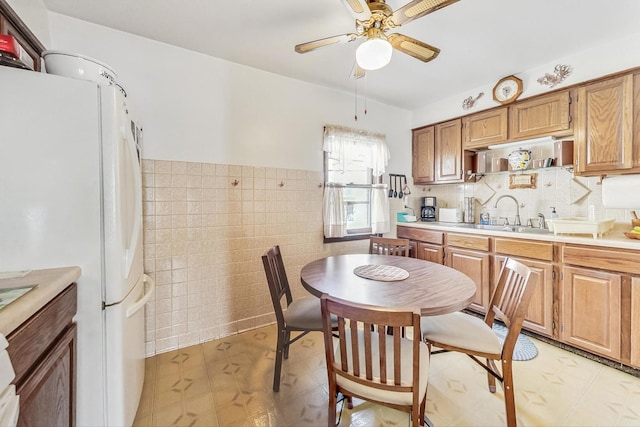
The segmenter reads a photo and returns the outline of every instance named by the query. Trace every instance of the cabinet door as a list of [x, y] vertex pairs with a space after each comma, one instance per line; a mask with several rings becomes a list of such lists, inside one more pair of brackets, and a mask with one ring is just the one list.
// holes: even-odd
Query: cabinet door
[[634, 93], [633, 98], [633, 129], [632, 152], [632, 168], [634, 172], [640, 173], [640, 73], [634, 75], [633, 90]]
[[435, 126], [435, 178], [436, 182], [459, 182], [463, 180], [462, 164], [461, 120], [457, 119], [449, 122], [439, 124]]
[[[528, 307], [527, 313], [523, 324], [523, 328], [549, 337], [553, 337], [553, 282], [554, 280], [553, 267], [551, 263], [522, 258], [512, 257], [514, 259], [530, 267], [532, 271], [532, 277], [536, 280], [534, 293]], [[494, 272], [496, 278], [498, 276], [506, 257], [502, 256], [496, 256], [494, 267]]]
[[614, 78], [580, 87], [577, 91], [576, 135], [575, 142], [577, 146], [575, 167], [578, 173], [586, 174], [628, 169], [632, 167], [633, 83], [633, 75], [629, 74], [625, 76]]
[[615, 360], [620, 358], [620, 348], [621, 336], [620, 332], [621, 320], [620, 306], [621, 302], [621, 278], [619, 274], [605, 272], [586, 268], [564, 267], [561, 283], [561, 312], [560, 339], [567, 343]]
[[20, 411], [18, 423], [18, 427], [37, 426], [75, 426], [75, 374], [74, 370], [76, 354], [76, 326], [74, 322], [56, 342], [54, 346], [35, 367], [26, 380], [19, 385], [16, 391], [20, 398]]
[[640, 367], [640, 288], [640, 277], [633, 277], [631, 283], [631, 348], [630, 363], [636, 367]]
[[508, 137], [508, 122], [507, 117], [508, 107], [503, 107], [497, 109], [470, 115], [463, 118], [463, 146], [465, 149], [484, 148], [491, 144], [495, 144], [505, 142]]
[[415, 184], [432, 183], [435, 179], [435, 130], [433, 126], [424, 128], [413, 130], [412, 143], [412, 174]]
[[417, 258], [420, 259], [440, 264], [443, 264], [444, 258], [444, 250], [442, 246], [418, 242], [417, 247]]
[[509, 107], [509, 137], [513, 139], [524, 138], [528, 138], [551, 135], [566, 135], [571, 133], [571, 128], [570, 105], [571, 101], [569, 90], [543, 96], [536, 97], [530, 100], [519, 102]]
[[488, 253], [470, 250], [451, 248], [447, 248], [446, 265], [459, 271], [467, 275], [476, 283], [477, 289], [473, 302], [469, 308], [484, 313], [486, 313], [490, 297], [490, 277], [489, 273], [490, 263], [490, 257]]

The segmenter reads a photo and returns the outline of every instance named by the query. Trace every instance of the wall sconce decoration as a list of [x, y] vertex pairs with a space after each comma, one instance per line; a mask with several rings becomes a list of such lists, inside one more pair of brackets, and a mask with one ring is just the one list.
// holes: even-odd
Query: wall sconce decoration
[[465, 110], [469, 110], [467, 109], [473, 108], [477, 100], [481, 98], [484, 94], [485, 93], [481, 92], [474, 98], [470, 96], [464, 100], [463, 99], [462, 108]]
[[554, 69], [554, 74], [546, 73], [544, 76], [537, 79], [538, 84], [550, 86], [548, 88], [553, 88], [562, 82], [567, 77], [573, 72], [572, 67], [568, 65], [564, 65], [558, 64]]

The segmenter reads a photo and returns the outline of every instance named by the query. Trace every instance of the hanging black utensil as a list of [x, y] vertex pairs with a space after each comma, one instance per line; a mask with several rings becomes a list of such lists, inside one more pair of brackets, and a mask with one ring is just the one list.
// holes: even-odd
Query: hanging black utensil
[[394, 192], [393, 197], [397, 197], [397, 175], [394, 175]]
[[399, 176], [399, 181], [400, 185], [399, 186], [400, 190], [398, 194], [398, 198], [402, 199], [403, 198], [402, 183], [402, 175]]
[[393, 197], [393, 192], [392, 181], [392, 174], [389, 174], [389, 190], [388, 197]]

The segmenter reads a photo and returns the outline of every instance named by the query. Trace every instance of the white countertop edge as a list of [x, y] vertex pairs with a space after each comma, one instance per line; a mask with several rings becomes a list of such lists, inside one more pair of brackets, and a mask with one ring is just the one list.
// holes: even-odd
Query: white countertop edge
[[531, 233], [476, 229], [459, 226], [453, 223], [423, 222], [416, 222], [414, 223], [397, 223], [398, 226], [404, 226], [414, 228], [479, 235], [504, 237], [508, 238], [534, 240], [547, 242], [570, 243], [611, 248], [628, 249], [640, 251], [640, 240], [629, 239], [624, 236], [623, 232], [632, 230], [630, 223], [615, 223], [614, 227], [601, 237], [595, 238], [587, 235], [555, 234], [551, 233], [547, 234], [539, 234]]
[[75, 266], [71, 267], [67, 267], [48, 269], [34, 270], [25, 276], [20, 278], [0, 279], [0, 288], [8, 288], [38, 284], [38, 286], [17, 299], [7, 306], [0, 310], [0, 333], [6, 336], [8, 335], [24, 322], [53, 299], [69, 285], [74, 282], [80, 277], [81, 271], [80, 267]]

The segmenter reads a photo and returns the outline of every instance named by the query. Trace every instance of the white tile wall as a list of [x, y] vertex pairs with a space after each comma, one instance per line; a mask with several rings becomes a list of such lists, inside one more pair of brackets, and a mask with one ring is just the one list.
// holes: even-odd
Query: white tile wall
[[[533, 170], [500, 172], [487, 174], [476, 183], [422, 186], [416, 186], [412, 194], [412, 205], [419, 210], [421, 196], [436, 196], [439, 207], [463, 207], [464, 197], [477, 197], [476, 190], [480, 184], [489, 186], [496, 193], [483, 205], [492, 217], [507, 217], [512, 221], [516, 213], [515, 204], [509, 200], [503, 200], [494, 208], [497, 197], [506, 194], [514, 196], [520, 204], [520, 214], [523, 225], [530, 218], [536, 219], [539, 212], [547, 218], [551, 217], [551, 207], [555, 207], [559, 217], [587, 217], [589, 205], [594, 205], [599, 216], [603, 218], [613, 218], [617, 221], [627, 222], [631, 219], [630, 211], [623, 209], [603, 209], [600, 177], [584, 177], [574, 176], [570, 169], [559, 167], [551, 167]], [[536, 189], [509, 189], [509, 174], [536, 174]], [[533, 160], [553, 157], [553, 144], [540, 144], [531, 148]], [[512, 149], [492, 150], [488, 152], [488, 163], [493, 156], [507, 158]], [[475, 220], [477, 223], [483, 206], [476, 201], [475, 206]]]
[[275, 321], [260, 255], [274, 245], [280, 245], [294, 296], [308, 294], [299, 283], [299, 270], [307, 263], [315, 259], [344, 252], [367, 252], [368, 241], [323, 244], [322, 219], [322, 173], [301, 170], [144, 159], [143, 164], [145, 271], [156, 280], [156, 294], [146, 307], [146, 353], [152, 355], [233, 334]]

